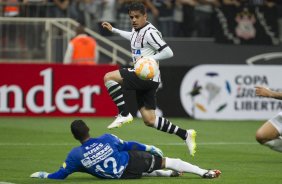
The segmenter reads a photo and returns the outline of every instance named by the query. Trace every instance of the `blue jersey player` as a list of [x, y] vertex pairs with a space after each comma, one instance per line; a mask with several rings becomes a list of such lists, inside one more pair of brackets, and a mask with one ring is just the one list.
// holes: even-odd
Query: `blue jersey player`
[[[147, 145], [136, 142], [130, 142], [124, 141], [113, 135], [109, 134], [105, 134], [96, 138], [91, 138], [89, 134], [89, 127], [81, 120], [74, 120], [71, 125], [71, 131], [75, 139], [81, 142], [81, 146], [73, 148], [68, 155], [65, 161], [58, 171], [52, 173], [48, 173], [43, 171], [35, 172], [30, 176], [34, 178], [64, 179], [69, 175], [75, 172], [80, 172], [87, 173], [99, 178], [120, 179], [118, 178], [129, 179], [141, 178], [142, 175], [153, 176], [177, 176], [181, 173], [186, 172], [196, 174], [204, 178], [216, 178], [222, 173], [218, 170], [207, 170], [183, 161], [179, 159], [169, 158], [164, 158], [161, 150], [155, 146]], [[172, 169], [167, 171], [161, 170], [165, 168]]]

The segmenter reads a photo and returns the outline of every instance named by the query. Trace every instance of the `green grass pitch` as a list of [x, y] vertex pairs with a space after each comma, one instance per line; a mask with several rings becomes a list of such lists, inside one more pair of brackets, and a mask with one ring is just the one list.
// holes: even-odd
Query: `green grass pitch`
[[281, 183], [281, 175], [282, 155], [256, 143], [255, 138], [255, 133], [257, 128], [262, 125], [263, 121], [199, 121], [187, 119], [175, 118], [169, 118], [173, 123], [185, 128], [193, 128], [197, 130], [197, 152], [194, 158], [190, 157], [183, 141], [176, 136], [167, 134], [145, 126], [140, 119], [135, 118], [134, 123], [124, 125], [123, 127], [109, 131], [105, 128], [114, 118], [82, 118], [87, 122], [91, 129], [91, 135], [96, 136], [106, 133], [112, 133], [125, 140], [133, 140], [148, 144], [152, 144], [161, 148], [166, 156], [170, 157], [179, 158], [204, 168], [216, 168], [222, 170], [222, 175], [220, 178], [213, 180], [202, 179], [195, 175], [189, 174], [185, 174], [181, 177], [175, 178], [169, 178], [147, 177], [137, 180], [101, 180], [86, 174], [78, 173], [73, 174], [63, 181], [46, 180], [29, 178], [30, 174], [36, 171], [44, 171], [51, 172], [56, 171], [63, 162], [67, 154], [72, 147], [79, 145], [79, 143], [73, 139], [69, 129], [70, 123], [74, 118], [0, 118], [0, 183], [3, 182], [21, 184], [39, 184], [60, 183], [75, 184], [79, 183], [86, 184], [94, 183], [113, 184], [123, 183], [128, 184], [157, 184], [175, 184], [186, 183], [190, 184], [201, 183], [205, 184], [209, 183], [224, 184], [274, 184]]

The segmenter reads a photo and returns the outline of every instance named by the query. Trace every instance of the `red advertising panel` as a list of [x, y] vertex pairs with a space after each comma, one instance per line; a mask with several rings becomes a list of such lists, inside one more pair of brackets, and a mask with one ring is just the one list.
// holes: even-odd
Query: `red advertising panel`
[[112, 116], [117, 114], [117, 110], [109, 95], [108, 94], [103, 82], [104, 74], [110, 71], [116, 70], [119, 66], [111, 65], [83, 66], [79, 65], [46, 64], [0, 64], [0, 116]]

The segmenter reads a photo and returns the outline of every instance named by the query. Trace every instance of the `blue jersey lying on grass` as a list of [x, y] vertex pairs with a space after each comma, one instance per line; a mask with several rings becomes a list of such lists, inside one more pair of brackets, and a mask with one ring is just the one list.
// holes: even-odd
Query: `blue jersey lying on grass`
[[75, 147], [68, 155], [62, 167], [56, 172], [49, 174], [47, 178], [54, 179], [62, 179], [66, 178], [70, 174], [77, 172], [82, 172], [90, 174], [97, 177], [104, 178], [120, 178], [124, 171], [128, 163], [129, 159], [128, 150], [137, 150], [144, 151], [146, 150], [146, 146], [137, 142], [127, 142], [120, 139], [113, 135], [109, 134], [105, 134], [97, 138], [91, 138], [78, 147]]

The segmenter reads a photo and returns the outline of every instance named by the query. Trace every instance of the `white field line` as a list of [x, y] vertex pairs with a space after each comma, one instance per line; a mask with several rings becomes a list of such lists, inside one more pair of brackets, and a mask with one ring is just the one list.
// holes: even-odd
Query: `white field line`
[[[1, 143], [0, 141], [0, 146], [79, 146], [79, 144], [69, 143], [11, 143], [5, 142]], [[203, 143], [197, 143], [197, 145], [210, 145], [214, 146], [219, 145], [255, 145], [259, 143], [253, 142], [205, 142], [207, 143], [201, 142]], [[183, 143], [153, 143], [153, 145], [166, 146], [183, 146], [187, 144]]]

